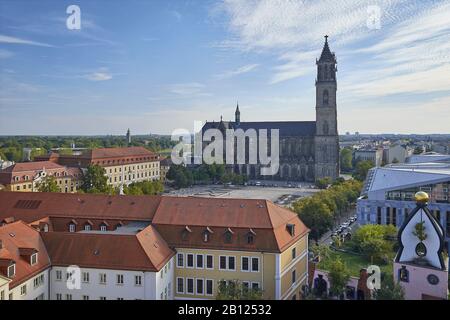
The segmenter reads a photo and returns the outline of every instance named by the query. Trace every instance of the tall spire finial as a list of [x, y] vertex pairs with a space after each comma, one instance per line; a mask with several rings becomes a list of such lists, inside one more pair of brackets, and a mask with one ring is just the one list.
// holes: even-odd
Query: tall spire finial
[[325, 35], [324, 38], [325, 38], [325, 42], [327, 42], [328, 36], [329, 35]]

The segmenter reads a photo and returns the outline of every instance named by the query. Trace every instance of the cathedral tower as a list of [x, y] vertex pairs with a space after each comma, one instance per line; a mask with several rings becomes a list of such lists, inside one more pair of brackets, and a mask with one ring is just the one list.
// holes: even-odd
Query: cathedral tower
[[337, 63], [335, 54], [330, 51], [327, 40], [328, 36], [325, 36], [325, 43], [319, 60], [316, 61], [317, 68], [316, 91], [316, 125], [315, 148], [315, 179], [329, 177], [334, 180], [339, 176], [339, 141], [337, 127], [337, 114], [336, 95], [337, 87], [336, 74], [337, 70], [336, 65]]

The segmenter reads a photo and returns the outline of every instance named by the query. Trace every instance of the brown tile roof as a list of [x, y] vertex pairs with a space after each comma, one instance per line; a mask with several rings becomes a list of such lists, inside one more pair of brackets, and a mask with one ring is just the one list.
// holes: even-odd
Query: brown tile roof
[[[33, 180], [38, 174], [44, 170], [50, 175], [55, 175], [55, 173], [63, 174], [65, 171], [68, 177], [69, 176], [81, 175], [81, 170], [77, 168], [69, 168], [50, 161], [36, 161], [30, 162], [17, 163], [5, 169], [0, 171], [0, 183], [5, 184], [17, 183], [18, 182], [21, 183]], [[17, 182], [15, 179], [16, 176], [20, 179]]]
[[0, 221], [8, 217], [14, 217], [18, 220], [22, 220], [28, 223], [50, 216], [51, 217], [85, 218], [90, 219], [114, 219], [144, 221], [151, 221], [158, 205], [160, 201], [160, 196], [124, 196], [118, 195], [114, 196], [89, 194], [50, 193], [32, 192], [10, 192], [2, 191], [0, 194]]
[[103, 234], [99, 233], [77, 233], [55, 232], [42, 233], [42, 237], [48, 250], [52, 265], [61, 266], [77, 265], [81, 267], [94, 268], [124, 270], [155, 271], [159, 271], [166, 263], [175, 254], [152, 226], [149, 226], [136, 235]]
[[88, 158], [92, 160], [96, 160], [106, 158], [126, 157], [141, 156], [155, 156], [156, 154], [143, 147], [119, 147], [115, 148], [103, 148], [91, 149], [84, 151], [82, 155], [77, 157], [84, 158]]
[[[309, 232], [308, 228], [303, 224], [296, 214], [289, 210], [278, 206], [266, 200], [244, 199], [229, 199], [182, 197], [162, 197], [161, 201], [152, 222], [157, 229], [171, 246], [240, 250], [249, 250], [281, 252]], [[232, 243], [225, 243], [224, 234], [229, 228], [234, 232]], [[207, 243], [203, 241], [203, 233], [207, 227], [214, 231]], [[252, 231], [256, 233], [253, 244], [247, 244], [247, 234]], [[286, 227], [287, 224], [295, 224], [295, 235], [291, 236]], [[192, 231], [184, 240], [181, 235], [186, 226]]]
[[[10, 289], [20, 284], [38, 274], [50, 266], [50, 260], [45, 245], [41, 238], [40, 233], [21, 221], [17, 221], [0, 227], [0, 240], [2, 241], [3, 249], [0, 249], [0, 259], [3, 258], [15, 260], [16, 266], [16, 275], [12, 279], [10, 286]], [[21, 249], [28, 249], [26, 250], [33, 249], [38, 252], [38, 261], [35, 265], [31, 266], [29, 259], [25, 259], [20, 253]]]
[[[81, 194], [44, 193], [0, 192], [0, 220], [10, 217], [30, 223], [51, 216], [50, 230], [63, 231], [68, 230], [68, 225], [71, 220], [77, 221], [77, 231], [81, 230], [89, 219], [94, 225], [93, 229], [97, 230], [102, 221], [107, 221], [112, 231], [120, 220], [126, 223], [132, 221], [150, 221], [170, 246], [205, 248], [281, 252], [310, 231], [301, 221], [296, 214], [289, 210], [278, 206], [267, 200], [247, 199], [219, 199], [213, 198], [154, 196], [116, 196]], [[229, 228], [233, 233], [232, 242], [227, 244], [224, 240], [224, 234]], [[213, 231], [208, 242], [203, 241], [203, 231], [208, 228]], [[248, 244], [246, 236], [250, 233], [255, 233], [254, 243]], [[295, 233], [292, 237], [287, 228], [288, 223], [295, 226]], [[188, 227], [191, 231], [188, 237], [182, 240], [182, 233]]]

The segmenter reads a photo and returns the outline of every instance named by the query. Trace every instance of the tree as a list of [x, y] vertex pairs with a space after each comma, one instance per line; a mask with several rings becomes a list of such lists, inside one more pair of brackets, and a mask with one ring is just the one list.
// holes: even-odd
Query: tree
[[107, 182], [108, 178], [107, 178], [105, 169], [98, 165], [89, 165], [85, 174], [83, 178], [82, 189], [84, 192], [91, 193], [111, 193], [112, 189], [108, 186]]
[[377, 300], [404, 300], [404, 291], [402, 287], [399, 283], [394, 282], [393, 275], [388, 275], [383, 273], [381, 277], [381, 282], [380, 289], [374, 290], [374, 298]]
[[38, 185], [37, 187], [39, 192], [60, 192], [60, 189], [54, 176], [46, 176]]
[[323, 234], [331, 228], [333, 224], [333, 217], [332, 213], [327, 205], [321, 201], [316, 197], [312, 197], [308, 198], [305, 198], [293, 204], [294, 211], [298, 214], [300, 218], [311, 231], [310, 234], [311, 238], [317, 242]]
[[227, 281], [223, 280], [219, 282], [216, 298], [218, 300], [263, 300], [263, 294], [262, 290], [244, 287], [242, 283], [238, 280], [233, 280]]
[[352, 150], [348, 148], [343, 148], [340, 152], [340, 168], [342, 172], [347, 172], [351, 171], [353, 167], [352, 162]]
[[330, 185], [332, 181], [330, 177], [325, 177], [316, 180], [315, 185], [320, 189], [325, 189]]
[[353, 174], [354, 179], [361, 181], [363, 181], [366, 179], [369, 169], [373, 168], [374, 166], [373, 162], [369, 160], [365, 160], [357, 162], [355, 170]]
[[339, 257], [330, 263], [329, 268], [328, 278], [330, 282], [330, 294], [339, 298], [343, 296], [348, 282], [350, 278], [350, 272]]
[[353, 236], [353, 243], [356, 250], [363, 254], [373, 262], [375, 260], [386, 263], [390, 259], [393, 254], [393, 249], [394, 241], [391, 240], [397, 232], [396, 228], [392, 225], [364, 225], [357, 229]]

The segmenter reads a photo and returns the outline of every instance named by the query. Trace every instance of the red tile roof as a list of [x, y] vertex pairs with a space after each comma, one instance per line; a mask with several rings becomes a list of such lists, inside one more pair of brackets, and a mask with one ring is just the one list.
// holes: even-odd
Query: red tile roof
[[[10, 289], [20, 284], [38, 274], [50, 266], [50, 260], [45, 246], [42, 240], [39, 232], [21, 221], [20, 221], [1, 226], [0, 227], [0, 239], [2, 242], [3, 249], [0, 249], [0, 259], [12, 259], [16, 264], [16, 274], [12, 279], [10, 286]], [[21, 249], [35, 249], [38, 253], [38, 260], [36, 264], [32, 266], [29, 259], [25, 259], [20, 253]], [[5, 273], [3, 276], [7, 276]]]
[[[68, 176], [81, 175], [81, 170], [77, 168], [69, 168], [50, 161], [36, 161], [30, 162], [17, 163], [5, 169], [0, 171], [0, 183], [4, 184], [21, 183], [31, 181], [40, 173], [44, 170], [50, 175], [54, 175], [58, 173], [62, 175], [65, 172]], [[19, 177], [16, 182], [15, 177]]]
[[[13, 216], [18, 220], [22, 220], [28, 223], [50, 216], [51, 217], [85, 218], [90, 219], [114, 219], [144, 221], [151, 221], [158, 205], [160, 201], [160, 196], [124, 196], [118, 195], [114, 196], [90, 194], [50, 193], [32, 192], [10, 192], [4, 191], [0, 193], [0, 221], [5, 218]], [[33, 201], [40, 204], [34, 209], [29, 209], [16, 205], [22, 200]]]
[[[281, 252], [293, 243], [310, 232], [295, 213], [285, 208], [280, 207], [267, 200], [247, 199], [225, 199], [190, 197], [142, 196], [116, 196], [81, 194], [44, 193], [0, 192], [0, 221], [5, 218], [10, 217], [30, 223], [46, 217], [51, 217], [50, 229], [57, 231], [68, 230], [68, 223], [73, 219], [79, 224], [76, 229], [81, 230], [84, 224], [89, 220], [93, 222], [96, 228], [104, 220], [114, 227], [119, 221], [129, 222], [134, 221], [150, 221], [171, 247], [186, 247]], [[233, 231], [233, 241], [229, 243], [224, 242], [224, 234], [229, 228]], [[204, 243], [202, 235], [207, 228], [213, 231], [210, 241]], [[247, 234], [255, 232], [254, 243], [247, 244]], [[186, 226], [192, 231], [186, 239], [182, 239], [182, 233]], [[288, 223], [295, 226], [295, 234], [291, 235], [287, 228]]]
[[[309, 232], [308, 228], [303, 224], [296, 214], [289, 210], [278, 206], [266, 200], [244, 199], [228, 199], [185, 197], [162, 197], [160, 204], [155, 214], [152, 223], [171, 246], [182, 247], [239, 250], [281, 252]], [[234, 232], [231, 243], [225, 243], [224, 238], [225, 232], [229, 229]], [[207, 242], [203, 242], [203, 233], [207, 227], [214, 231]], [[247, 234], [253, 231], [255, 235], [253, 244], [247, 244]], [[287, 224], [295, 224], [295, 233], [293, 237], [287, 230]], [[192, 231], [184, 240], [181, 235], [186, 226]]]
[[152, 226], [149, 226], [136, 235], [103, 234], [99, 233], [77, 233], [55, 232], [42, 233], [42, 237], [44, 241], [50, 256], [53, 265], [58, 266], [63, 266], [76, 265], [87, 268], [113, 269], [118, 270], [159, 271], [175, 253], [169, 248], [167, 244]]

